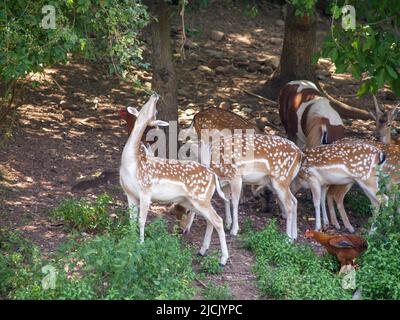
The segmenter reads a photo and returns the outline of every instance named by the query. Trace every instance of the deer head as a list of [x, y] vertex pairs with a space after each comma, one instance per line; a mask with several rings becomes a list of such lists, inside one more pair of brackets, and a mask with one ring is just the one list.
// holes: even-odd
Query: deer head
[[373, 99], [375, 108], [375, 114], [371, 109], [370, 113], [376, 123], [375, 135], [378, 140], [383, 143], [391, 143], [391, 130], [393, 121], [394, 121], [399, 113], [400, 109], [398, 104], [395, 108], [388, 111], [382, 111], [379, 106], [375, 95], [373, 95]]
[[148, 101], [145, 104], [140, 111], [133, 107], [128, 107], [127, 109], [128, 113], [132, 114], [136, 119], [136, 123], [147, 126], [168, 126], [169, 124], [170, 123], [160, 120], [156, 120], [156, 112], [157, 114], [156, 106], [159, 96], [156, 94], [152, 94]]

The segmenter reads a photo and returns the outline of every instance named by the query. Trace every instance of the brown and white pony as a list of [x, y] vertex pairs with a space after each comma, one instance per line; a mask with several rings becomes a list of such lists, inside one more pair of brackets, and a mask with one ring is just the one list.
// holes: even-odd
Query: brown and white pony
[[310, 81], [303, 80], [293, 81], [288, 83], [281, 89], [279, 97], [279, 112], [281, 121], [286, 131], [288, 138], [296, 143], [300, 148], [309, 147], [314, 147], [323, 144], [328, 144], [344, 137], [344, 127], [343, 122], [340, 116], [332, 107], [328, 99], [322, 96], [322, 94], [315, 84]]

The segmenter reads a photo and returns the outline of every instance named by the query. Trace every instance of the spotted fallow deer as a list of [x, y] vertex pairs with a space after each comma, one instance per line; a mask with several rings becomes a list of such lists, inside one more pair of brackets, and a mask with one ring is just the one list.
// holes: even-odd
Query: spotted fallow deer
[[[385, 153], [387, 159], [382, 171], [390, 175], [390, 180], [391, 184], [400, 184], [400, 178], [399, 166], [400, 162], [400, 140], [392, 138], [391, 130], [392, 128], [392, 124], [400, 110], [398, 106], [388, 111], [382, 111], [379, 105], [375, 95], [373, 95], [373, 99], [375, 110], [375, 112], [371, 111], [370, 112], [376, 123], [375, 134], [380, 142], [360, 140], [361, 139], [343, 139], [338, 141], [338, 143], [348, 142], [359, 143], [366, 143], [374, 145], [379, 148]], [[339, 230], [340, 226], [337, 220], [334, 205], [334, 201], [336, 204], [342, 220], [347, 230], [353, 233], [354, 229], [349, 220], [344, 207], [344, 200], [345, 196], [349, 191], [353, 185], [335, 186], [330, 186], [327, 192], [327, 200], [332, 224]]]
[[342, 143], [344, 144], [336, 144], [322, 145], [312, 148], [305, 149], [301, 169], [297, 177], [292, 186], [295, 195], [301, 187], [311, 189], [314, 203], [316, 219], [315, 230], [321, 230], [321, 208], [322, 206], [323, 222], [324, 226], [329, 225], [325, 202], [326, 200], [327, 187], [333, 185], [347, 185], [357, 183], [369, 198], [374, 206], [379, 206], [379, 200], [377, 196], [378, 188], [377, 166], [381, 166], [385, 161], [385, 154], [380, 150], [374, 146], [366, 144]]
[[[382, 169], [383, 172], [389, 175], [390, 179], [389, 189], [391, 184], [400, 184], [400, 145], [389, 145], [380, 142], [349, 138], [345, 138], [335, 142], [335, 144], [351, 143], [358, 144], [370, 144], [380, 149], [385, 154], [386, 158], [385, 164]], [[329, 186], [327, 193], [327, 200], [331, 223], [339, 230], [340, 226], [337, 220], [334, 203], [335, 202], [345, 227], [349, 232], [354, 233], [354, 229], [349, 220], [344, 207], [344, 199], [346, 195], [351, 188], [353, 184], [344, 185]]]
[[[242, 184], [254, 185], [260, 188], [268, 187], [277, 196], [281, 209], [287, 218], [286, 231], [288, 236], [293, 240], [297, 238], [297, 200], [290, 190], [290, 186], [300, 169], [302, 153], [300, 149], [292, 142], [284, 138], [278, 136], [254, 134], [254, 135], [240, 135], [226, 136], [208, 146], [211, 160], [210, 166], [219, 177], [224, 190], [229, 186], [233, 209], [233, 225], [231, 214], [229, 201], [225, 200], [226, 223], [228, 227], [232, 224], [231, 235], [236, 236], [239, 230], [238, 219], [238, 207]], [[192, 213], [189, 219], [187, 229], [189, 229], [193, 220], [194, 214]]]
[[[127, 111], [136, 116], [137, 120], [125, 146], [123, 150], [120, 171], [120, 183], [128, 199], [129, 206], [139, 207], [140, 242], [144, 242], [144, 229], [149, 207], [152, 201], [163, 203], [176, 203], [203, 216], [207, 222], [206, 232], [199, 254], [204, 255], [210, 245], [213, 228], [217, 228], [222, 252], [220, 263], [225, 266], [228, 258], [228, 253], [222, 219], [217, 214], [211, 204], [211, 199], [216, 188], [221, 197], [225, 197], [219, 187], [218, 178], [212, 170], [194, 161], [183, 161], [158, 158], [147, 155], [145, 148], [141, 143], [142, 136], [147, 126], [164, 126], [169, 124], [155, 119], [156, 111], [156, 104], [159, 98], [157, 94], [153, 94], [139, 112], [134, 108], [129, 107]], [[135, 219], [135, 215], [131, 212], [131, 218]]]
[[[186, 130], [194, 130], [197, 136], [201, 141], [202, 131], [207, 130], [211, 133], [215, 133], [216, 130], [223, 136], [231, 135], [238, 132], [246, 133], [246, 129], [258, 133], [262, 133], [254, 124], [242, 117], [230, 111], [212, 107], [210, 108], [204, 109], [197, 113], [194, 117], [189, 128]], [[124, 109], [120, 109], [120, 117], [126, 121], [128, 135], [132, 131], [136, 120], [135, 116], [129, 113]], [[181, 226], [186, 225], [185, 209], [178, 205], [175, 205], [170, 208], [170, 212], [174, 213], [181, 222]], [[142, 141], [148, 146], [152, 143], [150, 141], [146, 141], [145, 136], [150, 127], [145, 130]], [[189, 229], [185, 228], [184, 232], [187, 233]], [[240, 200], [244, 203], [244, 198]], [[207, 134], [207, 141], [209, 136]]]
[[[190, 129], [195, 130], [197, 137], [199, 137], [201, 142], [208, 144], [209, 142], [209, 133], [214, 134], [216, 130], [221, 136], [228, 136], [242, 132], [243, 134], [252, 133], [262, 134], [263, 133], [257, 126], [246, 119], [230, 111], [218, 108], [210, 107], [202, 110], [195, 115], [189, 128]], [[240, 203], [243, 203], [247, 200], [242, 193]], [[252, 188], [253, 195], [255, 196], [256, 192]]]
[[344, 137], [344, 126], [341, 118], [337, 112], [332, 108], [328, 99], [322, 96], [322, 94], [315, 84], [309, 81], [304, 80], [288, 82], [281, 90], [279, 96], [279, 112], [281, 121], [286, 131], [288, 138], [296, 143], [300, 148], [309, 147], [314, 147], [323, 144], [328, 144]]

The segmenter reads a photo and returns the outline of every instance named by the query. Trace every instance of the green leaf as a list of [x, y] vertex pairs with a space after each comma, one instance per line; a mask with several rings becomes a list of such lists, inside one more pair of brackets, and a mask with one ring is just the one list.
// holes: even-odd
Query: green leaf
[[394, 92], [396, 95], [396, 96], [400, 97], [400, 79], [396, 79], [391, 82], [391, 88]]
[[386, 69], [391, 77], [394, 79], [397, 79], [398, 78], [398, 74], [397, 73], [390, 65], [386, 65]]
[[334, 63], [338, 58], [338, 51], [336, 47], [334, 48], [330, 51], [329, 55]]
[[357, 96], [360, 97], [361, 97], [366, 93], [369, 91], [369, 82], [365, 82], [361, 84], [357, 92]]
[[375, 46], [376, 40], [375, 42], [375, 37], [371, 36], [368, 36], [364, 44], [363, 49], [364, 51], [368, 51]]
[[353, 66], [352, 64], [352, 74], [355, 79], [359, 80], [361, 77], [361, 69], [359, 65], [358, 64], [354, 64]]
[[340, 9], [336, 4], [332, 6], [331, 11], [332, 14], [334, 19], [339, 19], [341, 15], [341, 7]]
[[385, 77], [386, 73], [384, 68], [380, 68], [378, 72], [375, 76], [375, 78], [377, 82], [378, 87], [382, 87], [384, 85], [385, 81]]

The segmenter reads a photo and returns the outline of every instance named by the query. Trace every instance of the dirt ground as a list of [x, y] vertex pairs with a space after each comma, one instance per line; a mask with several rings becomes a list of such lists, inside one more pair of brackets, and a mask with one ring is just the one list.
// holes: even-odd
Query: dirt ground
[[[48, 214], [64, 197], [86, 197], [93, 198], [105, 191], [112, 195], [120, 207], [126, 206], [126, 199], [119, 185], [117, 175], [122, 149], [127, 138], [123, 121], [119, 117], [118, 110], [128, 105], [142, 106], [145, 94], [135, 90], [132, 85], [120, 81], [107, 75], [107, 67], [81, 60], [74, 60], [67, 65], [49, 69], [43, 74], [36, 77], [41, 86], [26, 91], [20, 113], [19, 125], [9, 143], [0, 150], [0, 225], [21, 230], [47, 253], [69, 236], [50, 219]], [[269, 4], [262, 7], [256, 19], [245, 17], [241, 6], [229, 8], [231, 13], [226, 16], [224, 4], [214, 2], [207, 8], [199, 11], [186, 13], [186, 24], [190, 37], [185, 50], [186, 58], [183, 62], [177, 57], [176, 66], [179, 83], [180, 125], [187, 126], [197, 111], [209, 106], [217, 106], [222, 102], [229, 103], [233, 111], [253, 121], [265, 117], [272, 125], [265, 127], [265, 133], [284, 135], [276, 107], [247, 93], [256, 91], [271, 75], [278, 63], [283, 39], [283, 27], [277, 20], [283, 20], [281, 7]], [[260, 298], [251, 269], [255, 258], [244, 248], [240, 238], [233, 240], [227, 234], [227, 240], [230, 252], [230, 260], [223, 273], [207, 277], [206, 283], [210, 280], [220, 284], [228, 283], [236, 299], [256, 299]], [[334, 66], [327, 60], [320, 60], [317, 69], [317, 73], [323, 87], [334, 97], [351, 105], [367, 109], [373, 106], [369, 98], [356, 99], [355, 94], [360, 83], [347, 74], [333, 74]], [[249, 217], [257, 228], [261, 228], [273, 217], [277, 217], [283, 233], [285, 222], [276, 212], [261, 212], [259, 200], [253, 199], [240, 206], [240, 222]], [[307, 228], [312, 228], [314, 223], [312, 203], [304, 195], [299, 206], [299, 223], [300, 241], [307, 241], [301, 236]], [[374, 121], [345, 120], [347, 134], [371, 139]], [[183, 239], [195, 249], [199, 249], [205, 230], [205, 221], [196, 218], [191, 233]], [[98, 174], [106, 170], [106, 176], [88, 188], [72, 188], [81, 179]], [[320, 14], [318, 30], [319, 44], [329, 29], [329, 19]], [[177, 16], [173, 26], [175, 53], [179, 53], [180, 23]], [[153, 205], [151, 217], [165, 212], [170, 224], [176, 223], [175, 217], [168, 213], [165, 207]], [[394, 106], [390, 93], [383, 90], [377, 96], [386, 107]], [[138, 78], [148, 87], [151, 80], [151, 71], [135, 71]], [[224, 212], [222, 202], [215, 197], [215, 207], [222, 217]], [[359, 230], [365, 220], [351, 217], [354, 227]], [[213, 40], [212, 31], [224, 32], [223, 40]], [[219, 250], [218, 238], [214, 234], [211, 250]], [[321, 247], [315, 246], [317, 252], [321, 252]]]

